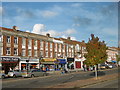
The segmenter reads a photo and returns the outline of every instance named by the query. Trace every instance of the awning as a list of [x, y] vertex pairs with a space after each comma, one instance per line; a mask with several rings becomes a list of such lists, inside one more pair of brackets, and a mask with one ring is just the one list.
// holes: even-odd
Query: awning
[[46, 59], [42, 59], [41, 62], [52, 62], [56, 61], [56, 59], [44, 58]]
[[53, 62], [41, 62], [41, 64], [56, 64]]
[[66, 64], [66, 62], [67, 64], [66, 59], [57, 59], [60, 65], [61, 64]]
[[111, 62], [116, 63], [118, 61], [113, 61]]

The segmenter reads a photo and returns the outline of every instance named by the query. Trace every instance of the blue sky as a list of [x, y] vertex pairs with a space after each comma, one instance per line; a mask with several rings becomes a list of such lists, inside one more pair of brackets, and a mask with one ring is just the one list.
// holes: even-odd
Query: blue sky
[[52, 35], [50, 36], [58, 37], [62, 37], [67, 38], [65, 37], [71, 36], [73, 40], [76, 40], [80, 41], [84, 40], [87, 42], [90, 37], [91, 32], [100, 38], [100, 40], [105, 40], [106, 44], [110, 46], [117, 46], [118, 44], [118, 11], [117, 2], [25, 2], [4, 2], [3, 1], [2, 6], [0, 9], [0, 14], [2, 14], [2, 25], [3, 27], [12, 28], [13, 25], [18, 26], [20, 30], [24, 31], [28, 31], [33, 33], [42, 34], [50, 33]]

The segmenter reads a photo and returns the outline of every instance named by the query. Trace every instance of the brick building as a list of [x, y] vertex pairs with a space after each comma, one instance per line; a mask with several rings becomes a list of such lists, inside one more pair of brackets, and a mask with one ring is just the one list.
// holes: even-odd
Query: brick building
[[[11, 69], [18, 69], [22, 70], [26, 69], [27, 65], [29, 65], [29, 68], [40, 68], [41, 65], [48, 66], [49, 66], [50, 69], [53, 69], [63, 67], [67, 67], [67, 63], [69, 67], [69, 65], [70, 63], [74, 65], [75, 57], [76, 58], [81, 58], [77, 55], [79, 55], [83, 56], [85, 49], [85, 44], [84, 42], [80, 42], [71, 40], [69, 36], [68, 39], [50, 37], [50, 34], [46, 34], [46, 36], [23, 31], [17, 30], [17, 27], [15, 26], [14, 25], [12, 29], [1, 27], [0, 28], [0, 33], [1, 31], [0, 38], [0, 54], [1, 56], [0, 61], [1, 59], [2, 68], [5, 72], [6, 73]], [[79, 49], [76, 49], [76, 47], [79, 47]], [[74, 66], [72, 67], [76, 68]], [[79, 53], [80, 52], [82, 53]]]

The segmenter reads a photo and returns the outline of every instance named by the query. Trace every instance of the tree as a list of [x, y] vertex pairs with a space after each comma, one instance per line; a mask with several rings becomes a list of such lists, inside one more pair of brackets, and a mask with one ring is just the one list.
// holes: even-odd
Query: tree
[[106, 47], [105, 41], [101, 41], [103, 42], [99, 41], [99, 38], [94, 36], [94, 34], [91, 34], [91, 40], [90, 37], [88, 43], [86, 43], [86, 49], [88, 53], [86, 54], [85, 55], [86, 60], [85, 63], [87, 66], [92, 66], [90, 65], [95, 66], [95, 73], [97, 79], [97, 72], [96, 68], [98, 64], [103, 63], [107, 60], [107, 54], [106, 49], [107, 51], [107, 45]]

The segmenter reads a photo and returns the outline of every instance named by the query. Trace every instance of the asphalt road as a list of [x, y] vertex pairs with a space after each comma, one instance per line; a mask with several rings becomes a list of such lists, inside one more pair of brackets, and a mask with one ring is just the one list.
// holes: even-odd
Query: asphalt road
[[84, 88], [118, 88], [118, 78], [113, 78], [115, 79], [105, 81], [103, 82], [98, 83], [90, 85], [83, 87]]
[[[3, 80], [2, 84], [2, 88], [43, 88], [53, 85], [65, 83], [74, 81], [78, 80], [87, 79], [93, 77], [94, 77], [94, 73], [89, 71], [90, 72], [81, 72], [83, 71], [64, 75], [50, 76], [42, 77], [28, 78], [24, 78], [20, 79], [22, 78], [17, 78], [13, 80], [8, 79], [4, 80]], [[100, 77], [101, 76], [115, 73], [118, 73], [118, 69], [110, 69], [112, 70], [101, 71], [98, 73]]]

